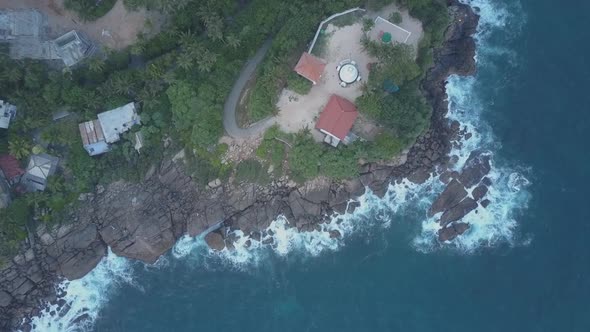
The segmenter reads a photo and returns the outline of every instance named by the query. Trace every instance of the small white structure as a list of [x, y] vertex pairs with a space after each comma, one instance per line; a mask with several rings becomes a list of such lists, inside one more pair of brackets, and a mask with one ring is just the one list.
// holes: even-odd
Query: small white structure
[[135, 103], [130, 103], [121, 107], [105, 112], [98, 114], [98, 119], [89, 121], [79, 124], [79, 128], [84, 146], [87, 152], [92, 156], [104, 153], [109, 151], [109, 145], [120, 140], [120, 135], [130, 129], [135, 125], [140, 123], [140, 118], [136, 111]]
[[57, 157], [52, 156], [45, 154], [33, 154], [30, 158], [24, 178], [25, 184], [28, 190], [32, 192], [45, 190], [47, 183], [47, 178], [55, 173], [59, 160]]
[[10, 124], [11, 120], [15, 117], [17, 108], [15, 106], [5, 102], [2, 100], [0, 100], [0, 128], [7, 129], [8, 129]]
[[139, 131], [135, 133], [135, 143], [134, 148], [139, 154], [141, 149], [144, 145], [144, 140], [143, 135], [141, 131]]
[[338, 76], [340, 80], [340, 86], [345, 87], [348, 85], [361, 80], [360, 72], [355, 61], [348, 59], [340, 62], [337, 68]]

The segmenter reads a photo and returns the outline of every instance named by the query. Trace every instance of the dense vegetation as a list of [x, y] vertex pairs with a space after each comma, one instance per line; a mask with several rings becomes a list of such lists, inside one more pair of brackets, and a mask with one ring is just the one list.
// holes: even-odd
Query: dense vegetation
[[292, 71], [291, 72], [287, 78], [287, 82], [286, 87], [292, 91], [293, 91], [301, 95], [306, 95], [310, 91], [312, 87], [312, 83], [308, 80], [295, 73], [296, 72]]
[[293, 68], [307, 44], [313, 37], [320, 21], [327, 15], [360, 5], [363, 1], [355, 0], [342, 0], [340, 1], [301, 1], [297, 3], [290, 2], [290, 6], [279, 14], [284, 23], [274, 36], [274, 42], [265, 60], [261, 65], [257, 74], [257, 83], [249, 97], [247, 110], [250, 122], [254, 122], [277, 113], [276, 104], [280, 93], [292, 72]]
[[[292, 76], [292, 67], [324, 16], [362, 4], [360, 0], [254, 0], [243, 6], [236, 0], [125, 0], [123, 4], [132, 9], [143, 7], [168, 13], [169, 23], [161, 32], [148, 38], [140, 36], [139, 41], [128, 49], [106, 52], [71, 70], [55, 70], [38, 61], [16, 61], [0, 55], [0, 98], [18, 106], [18, 114], [7, 132], [0, 129], [0, 153], [10, 152], [25, 165], [31, 153], [46, 152], [60, 158], [60, 172], [51, 178], [46, 191], [17, 196], [9, 208], [0, 210], [0, 256], [9, 256], [26, 234], [26, 225], [60, 220], [65, 206], [76, 202], [80, 193], [91, 191], [98, 185], [121, 179], [132, 181], [141, 180], [153, 163], [184, 148], [188, 170], [196, 181], [203, 186], [215, 179], [228, 180], [235, 167], [222, 161], [228, 146], [216, 144], [223, 131], [221, 119], [223, 102], [243, 64], [268, 37], [273, 36], [273, 44], [257, 75], [256, 85], [248, 104], [252, 121], [273, 114], [280, 90], [287, 84], [302, 94], [310, 88]], [[268, 167], [272, 165], [274, 177], [287, 172], [297, 180], [304, 180], [321, 174], [339, 179], [355, 176], [359, 160], [372, 161], [395, 155], [426, 126], [429, 112], [417, 90], [418, 82], [431, 58], [430, 48], [440, 41], [447, 18], [443, 3], [438, 0], [399, 0], [412, 14], [425, 22], [426, 35], [418, 53], [418, 67], [407, 62], [408, 68], [383, 67], [384, 71], [404, 80], [402, 90], [396, 95], [383, 97], [378, 91], [380, 77], [370, 77], [367, 104], [374, 103], [374, 108], [365, 107], [368, 113], [391, 128], [372, 142], [361, 142], [335, 150], [316, 144], [307, 133], [288, 135], [275, 128], [269, 131], [257, 151], [258, 161], [246, 161], [237, 166], [236, 180], [258, 182], [265, 177]], [[83, 148], [76, 124], [95, 118], [97, 113], [123, 105], [132, 101], [139, 103], [142, 125], [132, 130], [106, 154], [90, 158]], [[85, 19], [93, 20], [109, 11], [115, 1], [66, 0], [66, 5], [75, 10]], [[139, 154], [133, 149], [136, 130], [144, 135], [144, 147]], [[383, 50], [375, 48], [387, 60], [389, 50], [402, 57], [409, 51], [401, 49]], [[52, 113], [65, 110], [71, 115], [58, 121], [52, 121]], [[409, 116], [407, 124], [397, 121]], [[420, 115], [415, 122], [411, 118], [415, 113]]]
[[98, 1], [94, 0], [65, 0], [64, 5], [66, 9], [76, 12], [80, 18], [86, 21], [92, 21], [97, 19], [103, 16], [110, 11], [116, 2], [116, 0], [102, 0]]
[[[353, 177], [358, 174], [359, 162], [375, 162], [399, 154], [402, 148], [402, 143], [388, 133], [379, 134], [373, 141], [358, 141], [348, 146], [341, 145], [336, 149], [324, 144], [319, 144], [314, 141], [309, 131], [305, 131], [295, 134], [288, 134], [280, 131], [279, 127], [275, 126], [268, 129], [262, 142], [256, 152], [257, 156], [273, 166], [273, 176], [283, 175], [285, 165], [286, 169], [293, 180], [300, 182], [322, 175], [335, 179], [345, 179]], [[284, 164], [286, 155], [286, 165]]]
[[[421, 72], [414, 60], [414, 56], [410, 47], [403, 44], [394, 46], [387, 44], [379, 44], [365, 39], [365, 46], [368, 52], [380, 60], [371, 70], [363, 95], [356, 100], [360, 111], [365, 113], [387, 128], [392, 130], [395, 135], [403, 144], [408, 145], [428, 126], [431, 109], [420, 92], [417, 85]], [[395, 93], [384, 92], [384, 84], [391, 82], [400, 87], [399, 91]]]
[[[275, 128], [268, 131], [259, 150], [259, 157], [275, 160], [273, 164], [279, 165], [285, 154], [285, 141], [289, 142], [288, 151], [288, 171], [295, 180], [300, 181], [323, 175], [338, 179], [350, 178], [357, 174], [359, 161], [377, 161], [391, 158], [413, 142], [429, 125], [431, 109], [420, 91], [419, 84], [432, 62], [432, 48], [442, 41], [442, 37], [448, 23], [448, 15], [444, 2], [436, 0], [395, 0], [397, 4], [409, 10], [410, 14], [423, 22], [424, 36], [417, 51], [406, 45], [379, 44], [366, 39], [362, 41], [365, 49], [379, 60], [371, 70], [363, 95], [356, 102], [360, 111], [382, 126], [383, 132], [371, 142], [361, 141], [335, 149], [315, 143], [309, 133], [301, 133], [297, 135], [288, 135], [280, 132]], [[294, 55], [298, 56], [302, 49], [301, 44], [293, 42], [290, 50], [282, 59], [275, 56], [268, 58], [259, 72], [257, 78], [266, 84], [257, 85], [249, 102], [250, 120], [257, 120], [273, 114], [278, 93], [285, 85], [299, 93], [308, 92], [299, 87], [292, 74], [292, 69], [295, 59], [289, 57]], [[378, 9], [392, 2], [392, 0], [375, 0], [369, 2], [367, 6], [372, 9]], [[399, 87], [399, 91], [392, 93], [385, 92], [384, 85], [387, 81]], [[373, 21], [366, 21], [364, 30], [369, 31]], [[300, 43], [304, 43], [310, 39], [311, 31]], [[281, 137], [280, 141], [272, 138]]]

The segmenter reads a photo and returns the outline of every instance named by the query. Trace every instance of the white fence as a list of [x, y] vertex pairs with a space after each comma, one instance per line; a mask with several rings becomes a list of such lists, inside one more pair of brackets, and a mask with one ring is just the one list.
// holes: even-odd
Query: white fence
[[313, 40], [308, 50], [308, 53], [312, 53], [311, 52], [313, 48], [322, 29], [323, 25], [335, 18], [344, 15], [357, 11], [367, 11], [364, 9], [360, 8], [356, 7], [358, 8], [353, 8], [333, 15], [322, 21], [319, 26], [317, 30]]

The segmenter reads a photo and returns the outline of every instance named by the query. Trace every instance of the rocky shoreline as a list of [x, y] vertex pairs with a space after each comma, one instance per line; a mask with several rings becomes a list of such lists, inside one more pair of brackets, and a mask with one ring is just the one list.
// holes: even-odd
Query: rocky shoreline
[[[214, 228], [205, 238], [210, 247], [218, 250], [234, 246], [230, 230], [239, 229], [250, 235], [251, 241], [260, 241], [271, 222], [280, 214], [285, 215], [292, 226], [301, 231], [317, 230], [332, 212], [351, 212], [356, 206], [347, 202], [365, 193], [366, 186], [379, 196], [384, 195], [390, 182], [406, 178], [414, 182], [424, 182], [436, 171], [447, 187], [433, 203], [429, 215], [440, 215], [440, 241], [449, 241], [467, 230], [470, 225], [460, 222], [462, 217], [479, 205], [486, 207], [489, 202], [484, 198], [490, 181], [486, 176], [490, 169], [489, 155], [484, 152], [474, 152], [461, 172], [446, 171], [453, 161], [448, 155], [454, 142], [462, 135], [469, 135], [462, 131], [458, 123], [450, 123], [445, 117], [448, 108], [445, 88], [446, 80], [450, 74], [471, 75], [475, 70], [475, 43], [472, 37], [477, 27], [478, 17], [469, 6], [450, 0], [449, 5], [454, 19], [447, 31], [444, 44], [435, 51], [435, 63], [424, 80], [422, 88], [434, 111], [430, 130], [422, 135], [408, 153], [406, 162], [399, 166], [368, 164], [363, 166], [359, 178], [343, 182], [335, 182], [325, 178], [319, 178], [297, 187], [292, 183], [276, 182], [264, 187], [253, 184], [234, 186], [213, 184], [205, 190], [199, 189], [183, 171], [183, 167], [169, 160], [151, 168], [143, 182], [138, 184], [117, 182], [84, 196], [77, 209], [71, 212], [70, 222], [66, 225], [49, 229], [41, 226], [23, 245], [22, 253], [0, 269], [0, 331], [16, 329], [25, 317], [37, 315], [46, 303], [59, 304], [61, 294], [56, 294], [55, 284], [64, 278], [71, 279], [81, 278], [93, 269], [106, 254], [108, 246], [117, 255], [153, 263], [166, 252], [186, 233], [195, 236]], [[22, 327], [26, 331], [30, 326], [26, 322]], [[336, 231], [329, 236], [340, 237]]]

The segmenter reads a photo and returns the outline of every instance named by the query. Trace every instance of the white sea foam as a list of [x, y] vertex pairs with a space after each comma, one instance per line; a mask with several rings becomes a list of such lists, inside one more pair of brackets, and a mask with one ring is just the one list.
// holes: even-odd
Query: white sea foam
[[[517, 217], [519, 212], [527, 206], [530, 196], [526, 189], [530, 182], [525, 176], [531, 170], [506, 166], [499, 166], [494, 154], [501, 146], [494, 137], [491, 127], [481, 118], [488, 106], [478, 97], [478, 92], [487, 87], [478, 86], [478, 77], [465, 77], [453, 76], [448, 79], [447, 90], [449, 101], [448, 118], [459, 122], [473, 136], [468, 139], [460, 139], [451, 151], [451, 155], [458, 156], [458, 161], [454, 166], [454, 170], [460, 170], [472, 151], [479, 149], [489, 150], [492, 155], [492, 169], [488, 177], [494, 182], [489, 188], [486, 198], [491, 202], [487, 209], [480, 205], [461, 220], [470, 224], [469, 232], [442, 246], [454, 247], [466, 252], [471, 252], [483, 246], [493, 246], [500, 243], [516, 244]], [[515, 52], [498, 42], [493, 41], [495, 34], [503, 34], [503, 40], [516, 37], [519, 33], [525, 20], [518, 2], [511, 3], [510, 6], [487, 0], [464, 0], [463, 2], [477, 9], [480, 19], [476, 36], [477, 65], [479, 70], [495, 68], [495, 62], [501, 62], [507, 59], [509, 64], [514, 65], [519, 62]], [[435, 217], [423, 221], [421, 234], [414, 239], [414, 246], [421, 251], [428, 252], [440, 247], [436, 239], [439, 227]], [[521, 242], [524, 244], [529, 243], [529, 239]]]
[[110, 293], [120, 285], [125, 284], [134, 284], [131, 268], [131, 263], [128, 259], [116, 256], [109, 250], [108, 255], [87, 275], [80, 279], [72, 281], [64, 281], [56, 287], [67, 293], [63, 298], [67, 303], [59, 309], [57, 304], [48, 306], [40, 317], [32, 319], [33, 332], [66, 332], [91, 331], [93, 323], [98, 316], [100, 310], [107, 301]]
[[[358, 199], [359, 206], [353, 214], [334, 216], [330, 223], [322, 224], [320, 230], [300, 233], [294, 228], [288, 226], [288, 221], [282, 216], [272, 222], [263, 241], [273, 237], [273, 244], [267, 244], [249, 239], [240, 231], [233, 232], [236, 238], [235, 249], [216, 252], [208, 248], [202, 237], [192, 238], [186, 236], [179, 240], [172, 250], [172, 256], [176, 259], [188, 260], [197, 259], [200, 266], [214, 268], [231, 266], [240, 269], [258, 264], [269, 255], [285, 256], [294, 252], [315, 256], [340, 249], [349, 237], [389, 227], [396, 216], [412, 214], [422, 220], [422, 229], [413, 241], [413, 245], [418, 251], [428, 252], [445, 247], [453, 247], [465, 252], [470, 252], [484, 246], [491, 246], [501, 243], [514, 244], [518, 223], [516, 219], [519, 210], [525, 208], [530, 196], [526, 189], [529, 184], [526, 174], [529, 170], [499, 165], [494, 156], [489, 177], [493, 180], [486, 197], [491, 203], [487, 208], [479, 207], [464, 217], [463, 221], [470, 223], [471, 227], [468, 232], [449, 243], [440, 244], [436, 239], [439, 226], [435, 221], [436, 217], [427, 218], [426, 211], [443, 186], [441, 182], [432, 177], [422, 185], [414, 184], [406, 180], [390, 185], [384, 198], [380, 199], [369, 191]], [[80, 280], [62, 283], [58, 286], [67, 292], [65, 299], [70, 309], [60, 317], [46, 313], [33, 320], [34, 331], [46, 332], [88, 330], [113, 289], [119, 284], [133, 284], [130, 261], [110, 254], [89, 274]], [[454, 167], [459, 171], [472, 151], [483, 148], [495, 152], [500, 146], [494, 139], [490, 126], [480, 119], [487, 107], [477, 96], [477, 77], [465, 78], [454, 76], [449, 78], [447, 89], [450, 101], [448, 119], [459, 121], [472, 135], [471, 139], [459, 141], [460, 145], [452, 150], [451, 154], [456, 155], [458, 160]], [[502, 57], [512, 64], [518, 63], [517, 55], [511, 49], [490, 42], [495, 33], [518, 33], [522, 26], [515, 18], [522, 22], [524, 16], [517, 3], [512, 3], [509, 8], [490, 0], [462, 0], [477, 9], [481, 17], [477, 35], [477, 59], [478, 67], [486, 66], [495, 67], [494, 58]], [[166, 267], [169, 263], [168, 258], [161, 258], [156, 265], [146, 269]], [[83, 324], [75, 324], [76, 319], [86, 314], [88, 318]], [[343, 237], [330, 237], [330, 231], [338, 231]], [[525, 246], [532, 240], [528, 238], [521, 241]], [[57, 311], [57, 306], [51, 306], [48, 311]]]
[[[323, 253], [336, 251], [344, 245], [347, 238], [353, 235], [361, 235], [366, 231], [371, 232], [381, 228], [388, 228], [391, 224], [393, 217], [397, 213], [404, 214], [409, 206], [419, 206], [421, 210], [425, 211], [427, 206], [432, 200], [432, 192], [442, 190], [442, 183], [431, 177], [424, 185], [418, 185], [406, 180], [389, 185], [389, 189], [383, 198], [379, 198], [369, 190], [356, 200], [349, 202], [359, 204], [354, 213], [339, 215], [335, 214], [329, 223], [321, 224], [319, 229], [308, 232], [300, 232], [295, 228], [289, 225], [289, 221], [283, 216], [277, 217], [266, 230], [265, 235], [258, 241], [251, 239], [240, 230], [234, 231], [232, 235], [236, 238], [233, 249], [225, 249], [219, 252], [209, 249], [205, 243], [202, 237], [192, 238], [186, 235], [176, 244], [172, 251], [174, 257], [178, 259], [199, 259], [198, 264], [212, 268], [217, 268], [221, 262], [222, 266], [240, 269], [246, 269], [265, 260], [268, 255], [286, 256], [294, 253], [311, 257], [317, 256]], [[338, 237], [330, 236], [335, 230], [339, 233]]]

